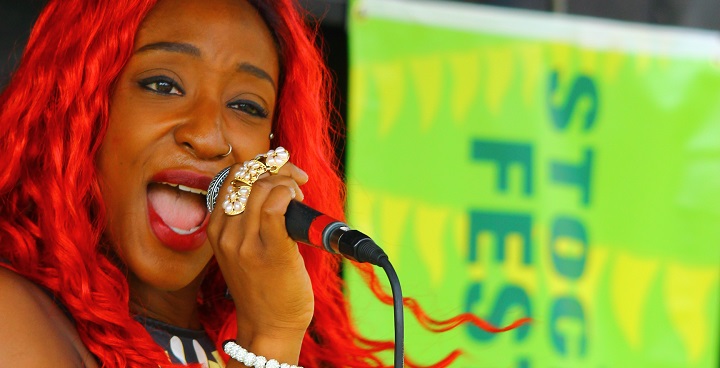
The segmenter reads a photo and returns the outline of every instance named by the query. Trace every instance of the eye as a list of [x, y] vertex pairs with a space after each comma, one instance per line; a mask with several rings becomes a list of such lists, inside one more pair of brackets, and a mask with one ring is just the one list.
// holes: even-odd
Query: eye
[[252, 101], [246, 100], [239, 100], [227, 104], [228, 107], [242, 112], [250, 115], [256, 117], [266, 118], [268, 115], [268, 111], [257, 103]]
[[155, 76], [146, 78], [139, 81], [138, 84], [143, 88], [159, 94], [168, 95], [176, 95], [181, 96], [185, 94], [185, 92], [178, 85], [173, 79], [165, 76]]

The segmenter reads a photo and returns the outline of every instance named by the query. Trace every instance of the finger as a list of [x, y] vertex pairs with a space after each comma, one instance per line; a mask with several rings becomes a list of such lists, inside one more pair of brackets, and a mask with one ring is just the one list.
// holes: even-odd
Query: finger
[[[242, 245], [245, 256], [252, 254], [254, 258], [261, 261], [275, 257], [291, 257], [289, 250], [296, 249], [295, 243], [289, 236], [285, 227], [285, 220], [284, 215], [289, 203], [293, 198], [293, 194], [297, 199], [297, 193], [301, 193], [298, 185], [291, 177], [274, 175], [254, 182], [245, 210], [241, 215], [229, 218], [225, 221], [228, 227], [234, 227], [235, 221], [241, 221], [245, 231], [245, 236], [259, 239], [257, 242], [249, 241]], [[283, 258], [287, 261], [296, 260], [296, 255], [293, 259]], [[267, 228], [273, 229], [268, 232]]]
[[[285, 187], [285, 191], [289, 199], [284, 202], [284, 207], [276, 214], [283, 215], [291, 199], [301, 200], [305, 197], [298, 183], [288, 176], [275, 175], [271, 175], [255, 182], [245, 210], [249, 217], [259, 217], [263, 210], [265, 203], [270, 199], [270, 195], [274, 188], [280, 186]], [[292, 196], [294, 193], [294, 199]]]
[[285, 222], [285, 215], [289, 203], [296, 196], [295, 191], [292, 186], [279, 185], [272, 188], [268, 194], [260, 209], [259, 235], [264, 244], [275, 244], [273, 248], [266, 251], [277, 259], [283, 256], [291, 257], [288, 261], [296, 258], [298, 253], [296, 244], [287, 233]]
[[281, 171], [276, 174], [272, 174], [268, 172], [264, 173], [258, 177], [258, 181], [263, 180], [272, 176], [283, 176], [291, 178], [296, 184], [290, 187], [294, 193], [293, 199], [295, 199], [302, 202], [304, 199], [304, 194], [301, 189], [300, 186], [308, 181], [308, 177], [306, 173], [302, 170], [295, 166], [290, 164], [292, 166], [285, 169], [285, 167], [281, 168]]
[[309, 178], [307, 173], [292, 163], [288, 162], [288, 163], [281, 167], [279, 171], [276, 175], [289, 176], [299, 184], [302, 185], [306, 183]]

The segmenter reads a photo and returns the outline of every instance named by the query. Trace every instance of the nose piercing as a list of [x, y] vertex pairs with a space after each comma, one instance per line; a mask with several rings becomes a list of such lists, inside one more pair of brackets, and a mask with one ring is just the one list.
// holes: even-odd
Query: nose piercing
[[228, 143], [229, 149], [227, 153], [220, 155], [220, 157], [226, 157], [231, 153], [233, 148], [232, 148], [231, 144]]

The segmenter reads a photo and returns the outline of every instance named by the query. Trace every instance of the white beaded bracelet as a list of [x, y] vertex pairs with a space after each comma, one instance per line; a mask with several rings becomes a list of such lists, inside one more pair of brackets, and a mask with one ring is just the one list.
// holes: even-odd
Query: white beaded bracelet
[[223, 350], [232, 358], [248, 367], [261, 368], [304, 368], [302, 367], [285, 363], [280, 363], [274, 359], [267, 360], [264, 356], [257, 356], [253, 353], [246, 350], [232, 340], [228, 340], [223, 343]]

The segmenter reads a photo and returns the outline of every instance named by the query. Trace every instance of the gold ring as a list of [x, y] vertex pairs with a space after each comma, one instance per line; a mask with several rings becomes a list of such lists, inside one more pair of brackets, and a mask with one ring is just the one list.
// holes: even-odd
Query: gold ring
[[232, 181], [228, 191], [230, 192], [225, 196], [225, 200], [222, 205], [224, 211], [226, 215], [233, 216], [243, 213], [245, 209], [251, 190], [251, 186], [241, 185], [237, 186], [235, 181]]
[[288, 151], [283, 147], [278, 147], [274, 150], [270, 150], [265, 154], [266, 160], [265, 164], [267, 167], [267, 171], [273, 174], [277, 174], [282, 166], [286, 164], [289, 160], [290, 155]]
[[[289, 153], [284, 147], [279, 147], [264, 154], [257, 155], [254, 159], [244, 162], [242, 167], [235, 173], [229, 187], [222, 206], [225, 213], [230, 216], [234, 216], [244, 212], [252, 187], [253, 183], [258, 180], [261, 175], [267, 172], [273, 174], [277, 174], [282, 166], [286, 164], [289, 160]], [[260, 160], [265, 159], [265, 164]]]
[[234, 175], [234, 179], [238, 181], [246, 184], [250, 186], [256, 181], [257, 181], [260, 176], [268, 171], [268, 167], [257, 159], [252, 159], [254, 160], [245, 161], [243, 165]]

